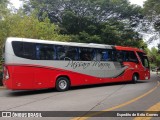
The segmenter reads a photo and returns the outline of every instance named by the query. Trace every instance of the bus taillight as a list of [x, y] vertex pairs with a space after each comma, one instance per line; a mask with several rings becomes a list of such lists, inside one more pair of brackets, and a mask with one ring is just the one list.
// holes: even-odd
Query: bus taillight
[[8, 70], [6, 66], [3, 66], [3, 80], [5, 80], [9, 79], [9, 75]]

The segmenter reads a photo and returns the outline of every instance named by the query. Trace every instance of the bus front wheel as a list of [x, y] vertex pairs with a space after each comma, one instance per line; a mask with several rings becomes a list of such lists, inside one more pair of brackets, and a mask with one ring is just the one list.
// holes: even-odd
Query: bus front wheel
[[138, 75], [137, 74], [133, 74], [132, 79], [132, 83], [137, 83], [138, 79]]
[[59, 77], [56, 82], [56, 90], [60, 92], [67, 91], [69, 89], [70, 83], [68, 78], [66, 77]]

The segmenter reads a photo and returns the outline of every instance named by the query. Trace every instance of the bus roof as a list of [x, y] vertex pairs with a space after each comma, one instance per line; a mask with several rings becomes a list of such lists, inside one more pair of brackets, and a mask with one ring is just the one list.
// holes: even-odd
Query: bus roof
[[111, 49], [116, 48], [118, 50], [122, 50], [137, 51], [145, 53], [144, 52], [144, 51], [137, 48], [131, 47], [118, 46], [110, 45], [103, 44], [89, 43], [85, 43], [69, 42], [56, 41], [50, 40], [43, 40], [35, 39], [25, 38], [9, 37], [8, 39], [7, 37], [7, 42], [18, 41], [28, 42], [37, 43], [49, 44], [62, 45], [70, 46], [81, 47], [97, 48], [107, 49]]
[[71, 46], [80, 47], [85, 47], [96, 48], [109, 49], [113, 49], [114, 46], [112, 45], [101, 44], [91, 43], [84, 43], [70, 42], [64, 42], [58, 41], [46, 40], [32, 39], [26, 38], [22, 38], [11, 37], [7, 38], [7, 40], [8, 42], [17, 41], [29, 42], [36, 43], [50, 44], [61, 45]]
[[144, 54], [144, 51], [140, 49], [132, 47], [128, 47], [120, 46], [116, 46], [114, 47], [118, 50], [125, 50], [132, 51], [143, 52]]

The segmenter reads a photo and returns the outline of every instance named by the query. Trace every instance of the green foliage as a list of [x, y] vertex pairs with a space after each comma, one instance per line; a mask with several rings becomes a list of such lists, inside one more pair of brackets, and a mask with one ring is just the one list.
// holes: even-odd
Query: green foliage
[[44, 13], [46, 13], [45, 15], [49, 18], [51, 22], [57, 24], [60, 28], [60, 32], [61, 34], [65, 34], [71, 36], [71, 41], [77, 42], [98, 43], [118, 45], [133, 46], [139, 47], [140, 41], [142, 41], [138, 33], [133, 31], [133, 26], [135, 27], [138, 23], [141, 16], [141, 8], [138, 6], [134, 5], [130, 5], [130, 3], [126, 0], [53, 0], [41, 0], [37, 1], [33, 0], [22, 0], [25, 2], [24, 7], [24, 12], [28, 14], [32, 12], [32, 10], [37, 10], [38, 12], [38, 17], [40, 21], [44, 21]]
[[152, 67], [158, 66], [159, 68], [160, 66], [159, 67], [160, 63], [160, 54], [159, 54], [157, 49], [154, 47], [153, 48], [152, 47], [150, 51], [148, 48], [147, 53], [147, 54], [150, 60]]
[[62, 37], [64, 41], [70, 40], [68, 36], [60, 35], [59, 34], [59, 27], [56, 25], [49, 22], [51, 21], [47, 18], [44, 19], [44, 21], [40, 22], [36, 17], [34, 14], [30, 15], [31, 16], [23, 15], [21, 13], [17, 14], [10, 14], [9, 16], [5, 17], [5, 20], [0, 21], [0, 27], [1, 25], [0, 34], [0, 39], [5, 38], [9, 36], [18, 37], [23, 37], [39, 39], [44, 39], [61, 40], [60, 38]]
[[7, 1], [9, 0], [0, 0], [0, 20], [4, 18], [8, 12], [7, 6], [9, 2]]
[[0, 44], [0, 57], [2, 52], [2, 47], [4, 42], [7, 37], [20, 37], [25, 38], [42, 39], [54, 40], [63, 41], [68, 41], [72, 38], [70, 36], [66, 35], [60, 35], [59, 32], [59, 27], [56, 25], [51, 23], [49, 19], [47, 18], [44, 19], [44, 21], [39, 21], [34, 14], [27, 16], [28, 15], [23, 15], [21, 12], [17, 14], [10, 14], [10, 15], [5, 17], [4, 20], [0, 20]]
[[45, 12], [47, 12], [49, 17], [52, 22], [57, 22], [61, 23], [62, 22], [62, 18], [65, 12], [68, 11], [69, 11], [76, 15], [76, 16], [81, 18], [88, 17], [92, 18], [93, 21], [105, 21], [111, 18], [122, 19], [129, 19], [135, 21], [135, 18], [139, 16], [140, 14], [141, 8], [132, 4], [131, 6], [128, 0], [37, 0], [39, 1], [31, 0], [22, 0], [26, 3], [24, 4], [25, 12], [27, 12], [27, 13], [33, 10], [33, 9], [37, 9], [39, 12], [39, 18]]
[[71, 41], [78, 42], [96, 43], [108, 44], [115, 45], [129, 46], [140, 47], [144, 46], [145, 48], [146, 46], [147, 45], [142, 45], [143, 41], [142, 40], [139, 36], [139, 34], [133, 31], [132, 28], [128, 27], [129, 28], [125, 27], [124, 23], [120, 22], [118, 22], [113, 20], [111, 21], [105, 22], [97, 24], [93, 24], [88, 26], [86, 24], [85, 28], [86, 27], [84, 31], [78, 33], [73, 35]]
[[[59, 28], [55, 24], [51, 24], [49, 19], [47, 18], [45, 18], [43, 22], [41, 22], [33, 15], [27, 16], [23, 15], [23, 17], [21, 14], [17, 14], [15, 15], [11, 15], [7, 17], [6, 18], [4, 22], [6, 22], [6, 24], [8, 27], [9, 32], [7, 36], [20, 37], [32, 38], [39, 39], [47, 39], [58, 40], [62, 40], [60, 39], [59, 39], [61, 35], [57, 34], [59, 33]], [[67, 36], [61, 36], [64, 37], [63, 40], [68, 40]]]
[[149, 15], [157, 14], [158, 16], [160, 13], [160, 8], [159, 10], [160, 6], [160, 1], [158, 0], [147, 0], [146, 2], [145, 0], [144, 8], [144, 12]]
[[158, 31], [160, 32], [160, 1], [158, 0], [147, 0], [144, 5], [144, 10], [143, 10], [145, 15], [146, 15], [149, 20], [154, 23], [154, 28]]

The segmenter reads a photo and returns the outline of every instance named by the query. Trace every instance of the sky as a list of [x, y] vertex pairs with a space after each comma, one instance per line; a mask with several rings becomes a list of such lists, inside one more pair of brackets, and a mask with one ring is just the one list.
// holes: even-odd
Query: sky
[[13, 5], [16, 9], [17, 9], [22, 6], [22, 2], [19, 0], [9, 0]]
[[132, 3], [130, 4], [136, 4], [142, 6], [143, 6], [144, 1], [147, 1], [145, 0], [128, 0]]

